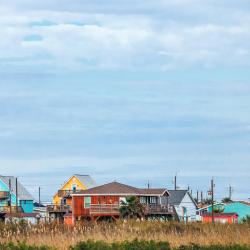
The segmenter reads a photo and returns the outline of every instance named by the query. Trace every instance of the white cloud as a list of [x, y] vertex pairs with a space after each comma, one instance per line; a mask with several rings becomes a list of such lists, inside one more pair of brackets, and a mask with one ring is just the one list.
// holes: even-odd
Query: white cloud
[[[88, 68], [155, 68], [168, 69], [190, 67], [198, 65], [202, 67], [235, 66], [249, 66], [248, 56], [250, 49], [249, 43], [250, 37], [250, 28], [248, 22], [248, 13], [238, 9], [233, 12], [231, 23], [228, 15], [229, 9], [225, 6], [219, 10], [226, 12], [226, 21], [222, 23], [220, 17], [208, 20], [195, 12], [189, 19], [185, 17], [185, 22], [178, 16], [178, 12], [169, 16], [160, 16], [147, 14], [141, 15], [133, 15], [125, 14], [121, 16], [115, 14], [97, 13], [93, 14], [81, 13], [76, 11], [68, 12], [57, 10], [41, 10], [34, 7], [30, 10], [22, 11], [12, 8], [5, 8], [1, 11], [0, 22], [0, 33], [1, 37], [0, 46], [0, 63], [3, 69], [27, 71], [31, 69], [41, 71], [73, 70], [77, 71]], [[151, 1], [146, 3], [155, 7], [160, 5], [167, 10], [177, 10], [174, 6], [195, 5], [196, 1], [176, 1], [170, 5], [165, 0], [153, 5]], [[34, 35], [42, 37], [41, 41], [28, 41], [23, 38]], [[26, 1], [26, 5], [32, 5], [30, 1]], [[194, 26], [194, 18], [198, 19]], [[202, 7], [208, 6], [207, 1]], [[46, 21], [52, 24], [46, 26]], [[210, 4], [210, 8], [215, 7], [215, 2], [214, 6]], [[43, 3], [49, 8], [49, 4]], [[207, 10], [211, 15], [211, 10]], [[240, 11], [242, 15], [238, 16]]]

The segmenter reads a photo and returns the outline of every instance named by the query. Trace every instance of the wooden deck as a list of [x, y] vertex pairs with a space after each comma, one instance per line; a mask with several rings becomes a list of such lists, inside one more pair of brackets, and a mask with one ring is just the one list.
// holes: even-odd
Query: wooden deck
[[145, 208], [145, 214], [148, 215], [163, 215], [174, 214], [174, 210], [173, 206], [165, 206], [158, 204], [152, 205], [154, 204], [149, 204], [151, 205], [146, 205]]
[[71, 211], [71, 207], [67, 205], [49, 205], [46, 207], [47, 211], [47, 212], [52, 213], [66, 213]]
[[62, 197], [60, 198], [65, 197], [67, 197], [71, 195], [72, 194], [76, 193], [78, 191], [76, 190], [58, 190], [58, 197]]
[[[89, 208], [90, 215], [120, 215], [119, 208], [120, 210], [120, 206], [117, 204], [99, 204], [97, 205], [91, 204], [90, 209]], [[174, 210], [172, 206], [164, 206], [156, 204], [157, 205], [145, 205], [145, 215], [170, 215], [174, 214]]]
[[2, 214], [17, 213], [22, 213], [23, 211], [22, 207], [18, 206], [19, 207], [13, 206], [0, 206], [0, 213]]
[[119, 205], [113, 204], [109, 205], [107, 204], [103, 205], [105, 204], [95, 205], [92, 204], [90, 207], [90, 215], [117, 215], [121, 214], [119, 212]]

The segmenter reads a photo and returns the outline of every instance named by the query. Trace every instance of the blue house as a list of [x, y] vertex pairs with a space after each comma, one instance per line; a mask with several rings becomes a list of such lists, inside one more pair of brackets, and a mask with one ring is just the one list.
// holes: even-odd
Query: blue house
[[[222, 206], [223, 208], [223, 213], [237, 213], [238, 215], [238, 220], [240, 224], [246, 216], [250, 216], [250, 204], [249, 204], [245, 202], [238, 201], [238, 202], [227, 203], [223, 203], [215, 205], [215, 207], [218, 206]], [[209, 212], [213, 211], [212, 210], [211, 206], [209, 206], [208, 209]]]
[[[19, 211], [22, 213], [33, 213], [34, 209], [33, 204], [33, 198], [23, 185], [19, 182], [18, 181], [16, 186], [16, 178], [12, 176], [0, 176], [0, 212], [5, 213], [11, 212], [10, 211], [10, 207], [14, 212], [17, 206]], [[15, 203], [18, 202], [18, 204]], [[16, 197], [17, 194], [17, 199]]]

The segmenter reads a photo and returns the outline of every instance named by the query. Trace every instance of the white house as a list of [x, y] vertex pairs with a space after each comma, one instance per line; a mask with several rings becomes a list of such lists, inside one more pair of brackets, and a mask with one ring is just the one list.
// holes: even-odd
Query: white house
[[176, 211], [179, 221], [183, 221], [187, 222], [196, 221], [196, 217], [197, 205], [195, 201], [191, 195], [188, 190], [168, 190], [170, 194], [170, 195], [168, 198], [168, 203], [169, 205], [173, 205]]

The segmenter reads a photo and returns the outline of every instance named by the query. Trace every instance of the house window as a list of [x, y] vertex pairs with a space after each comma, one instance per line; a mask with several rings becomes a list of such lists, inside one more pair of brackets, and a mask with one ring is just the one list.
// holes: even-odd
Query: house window
[[91, 197], [87, 196], [89, 197], [85, 197], [84, 200], [84, 208], [90, 208], [91, 202]]
[[146, 197], [140, 197], [140, 203], [142, 204], [146, 204]]
[[150, 204], [156, 204], [157, 202], [157, 197], [152, 196], [151, 198], [150, 196]]
[[75, 193], [77, 188], [77, 185], [75, 184], [73, 184], [72, 187], [73, 192]]

